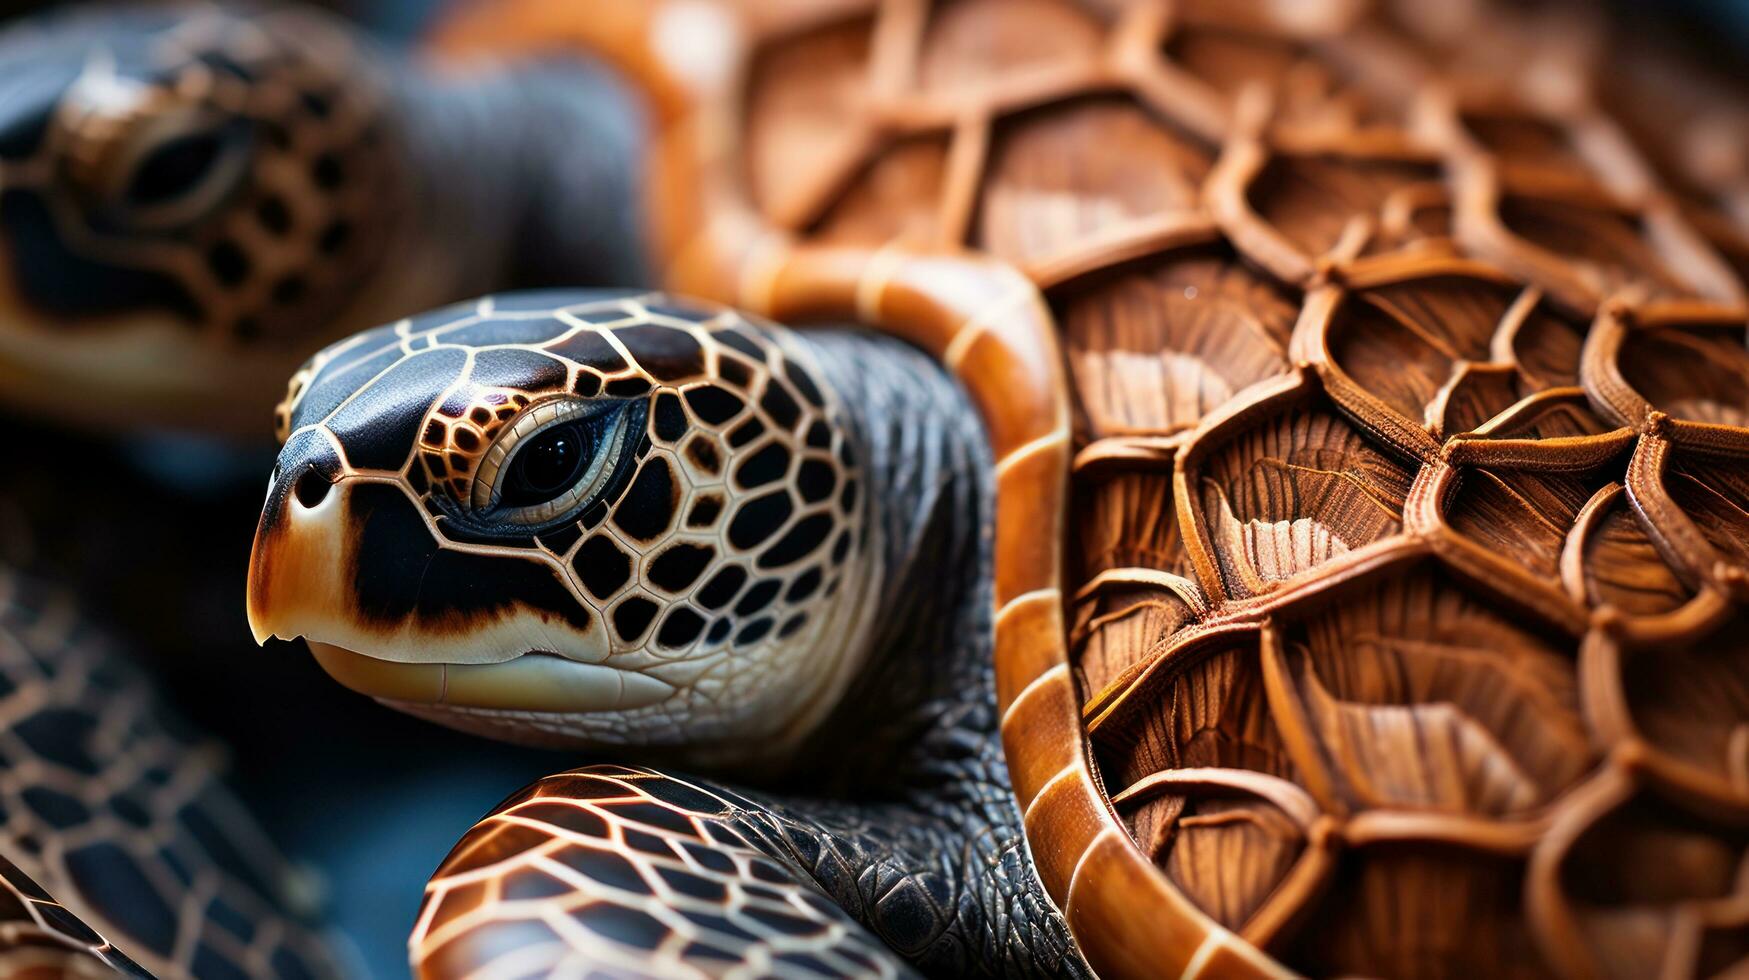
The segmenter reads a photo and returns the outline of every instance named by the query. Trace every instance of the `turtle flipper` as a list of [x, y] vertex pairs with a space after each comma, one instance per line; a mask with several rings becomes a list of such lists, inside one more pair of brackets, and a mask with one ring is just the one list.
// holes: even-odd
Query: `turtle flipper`
[[[221, 757], [168, 712], [145, 679], [82, 617], [64, 592], [0, 566], [0, 865], [0, 976], [103, 976], [102, 964], [140, 976], [338, 976], [343, 969], [321, 936], [302, 921], [293, 871], [221, 780]], [[51, 949], [55, 955], [20, 952], [21, 947]]]
[[84, 922], [53, 899], [43, 887], [4, 857], [0, 857], [0, 977], [150, 977], [147, 973]]
[[510, 798], [462, 839], [432, 877], [410, 946], [413, 971], [418, 977], [525, 975], [598, 968], [633, 976], [805, 975], [913, 976], [907, 966], [820, 890], [796, 864], [764, 849], [739, 826], [757, 805], [732, 793], [650, 770], [612, 766], [593, 766], [541, 779]]

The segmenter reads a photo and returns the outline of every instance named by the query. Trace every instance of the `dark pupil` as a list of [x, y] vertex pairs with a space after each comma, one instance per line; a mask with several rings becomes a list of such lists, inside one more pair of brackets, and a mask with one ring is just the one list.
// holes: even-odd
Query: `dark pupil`
[[176, 199], [191, 190], [210, 169], [219, 156], [222, 146], [219, 134], [208, 133], [178, 137], [154, 149], [137, 167], [126, 191], [127, 200], [135, 206], [150, 206]]
[[579, 426], [574, 423], [552, 427], [537, 436], [515, 454], [510, 475], [500, 501], [505, 506], [525, 506], [544, 502], [552, 499], [573, 486], [583, 470], [591, 449], [587, 433]]

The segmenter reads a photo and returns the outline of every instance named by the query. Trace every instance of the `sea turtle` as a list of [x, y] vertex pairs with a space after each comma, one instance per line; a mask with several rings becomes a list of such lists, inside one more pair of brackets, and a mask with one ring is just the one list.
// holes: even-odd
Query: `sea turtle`
[[617, 83], [572, 61], [454, 76], [388, 52], [328, 15], [282, 3], [228, 8], [198, 2], [96, 5], [25, 19], [0, 37], [0, 375], [0, 405], [103, 431], [163, 427], [266, 438], [268, 412], [287, 375], [322, 343], [381, 321], [482, 292], [550, 280], [636, 282], [644, 275], [638, 252], [622, 249], [628, 214], [607, 205], [634, 193], [638, 124], [625, 97], [596, 97]]
[[[159, 426], [266, 438], [283, 377], [327, 338], [465, 294], [549, 277], [639, 279], [639, 255], [617, 247], [626, 233], [585, 189], [621, 199], [631, 193], [637, 126], [624, 100], [589, 99], [591, 87], [616, 84], [573, 64], [449, 76], [381, 50], [338, 21], [307, 9], [190, 4], [90, 6], [23, 20], [0, 31], [0, 404], [17, 424], [4, 492], [9, 496], [0, 549], [14, 565], [110, 522], [150, 523], [181, 550], [236, 557], [235, 546], [202, 552], [207, 506], [150, 512], [130, 490], [127, 473], [84, 443], [70, 449], [58, 427], [73, 424], [107, 433]], [[291, 868], [222, 780], [224, 754], [171, 713], [154, 687], [94, 622], [48, 585], [0, 566], [0, 878], [0, 975], [46, 963], [37, 941], [58, 934], [77, 960], [88, 947], [157, 976], [331, 976], [347, 971], [314, 927], [312, 880]], [[161, 555], [119, 543], [149, 539], [119, 535], [101, 555], [104, 582], [121, 581], [136, 599], [156, 586], [180, 590], [157, 600], [159, 635], [130, 637], [134, 648], [155, 642], [184, 664], [225, 641], [182, 600], [200, 586], [182, 577], [165, 585]], [[535, 203], [574, 218], [539, 227], [561, 237], [543, 243], [523, 226]], [[65, 492], [68, 459], [104, 476], [102, 491]], [[464, 182], [451, 179], [476, 142], [503, 152]], [[35, 494], [30, 482], [56, 488], [73, 504]], [[570, 147], [562, 152], [523, 152], [548, 139]]]
[[343, 976], [345, 961], [314, 923], [315, 897], [310, 880], [287, 863], [223, 782], [220, 747], [190, 732], [104, 632], [93, 627], [65, 591], [0, 567], [0, 906], [0, 974], [7, 977], [152, 976], [163, 978], [238, 976], [309, 978]]
[[[394, 323], [327, 348], [295, 375], [278, 418], [284, 443], [254, 544], [248, 604], [257, 636], [303, 637], [337, 680], [399, 708], [476, 732], [725, 771], [770, 792], [612, 763], [556, 775], [514, 795], [463, 839], [430, 882], [410, 950], [420, 975], [1058, 973], [1062, 975], [1710, 975], [1742, 955], [1749, 663], [1741, 603], [1749, 594], [1749, 356], [1743, 345], [1742, 231], [1725, 207], [1745, 187], [1743, 160], [1668, 152], [1702, 117], [1648, 112], [1611, 73], [1689, 77], [1680, 62], [1627, 56], [1581, 11], [1031, 1], [609, 4], [512, 0], [463, 10], [437, 41], [450, 54], [579, 44], [630, 72], [658, 124], [645, 241], [673, 292], [504, 294]], [[863, 325], [796, 333], [771, 321]]]
[[[1729, 955], [1733, 884], [1717, 872], [1740, 856], [1740, 638], [1725, 631], [1742, 592], [1740, 283], [1746, 249], [1725, 205], [1742, 197], [1742, 162], [1718, 142], [1731, 100], [1635, 45], [1612, 47], [1583, 25], [1530, 25], [1466, 4], [1392, 8], [1349, 25], [1328, 5], [861, 3], [615, 5], [507, 4], [441, 35], [450, 51], [588, 43], [633, 74], [664, 130], [649, 243], [676, 287], [785, 317], [857, 318], [929, 347], [962, 377], [988, 420], [994, 476], [958, 464], [940, 499], [1000, 489], [992, 550], [904, 626], [947, 632], [941, 661], [881, 657], [848, 688], [848, 705], [729, 699], [715, 713], [772, 730], [750, 703], [831, 714], [813, 736], [739, 748], [751, 778], [778, 759], [811, 776], [863, 711], [864, 757], [787, 803], [631, 769], [553, 777], [471, 834], [434, 885], [415, 961], [436, 972], [505, 953], [505, 965], [569, 956], [640, 965], [641, 913], [701, 942], [658, 950], [721, 971], [712, 951], [803, 971], [808, 951], [831, 942], [840, 971], [881, 955], [860, 928], [927, 968], [1077, 968], [1066, 935], [1105, 973], [1262, 966], [1251, 945], [1304, 970], [1447, 971], [1659, 963], [1674, 971]], [[611, 259], [638, 255], [630, 194], [554, 194], [536, 175], [571, 175], [609, 128], [557, 114], [630, 110], [612, 98], [569, 98], [565, 81], [542, 109], [457, 115], [510, 135], [464, 141], [455, 195], [516, 192], [476, 216], [528, 215], [528, 243], [589, 231]], [[90, 398], [73, 333], [40, 331], [8, 348], [12, 379], [57, 378], [34, 402], [105, 422], [201, 416], [202, 397]], [[482, 589], [532, 605], [551, 585], [477, 577], [431, 597], [385, 559], [379, 594], [463, 628], [490, 620]], [[507, 300], [480, 320], [482, 339], [519, 338], [511, 307], [620, 303], [625, 325], [728, 324], [732, 313], [629, 296]], [[548, 707], [571, 682], [536, 670], [443, 670], [444, 682], [515, 707]], [[337, 674], [402, 701], [429, 679], [323, 649]], [[922, 447], [954, 452], [965, 406], [946, 400], [887, 464], [902, 472]], [[825, 338], [930, 378], [880, 395], [949, 398], [940, 377], [887, 342]], [[694, 761], [732, 766], [735, 746], [701, 716], [697, 728], [647, 727], [645, 740], [695, 739]], [[201, 385], [270, 373], [182, 344], [176, 358]], [[298, 611], [376, 651], [345, 598], [317, 593]], [[247, 194], [214, 194], [223, 220], [276, 229], [275, 208]], [[177, 236], [184, 269], [237, 268], [215, 239]], [[1002, 718], [1026, 817], [1024, 846], [993, 732]], [[214, 317], [209, 335], [275, 333], [293, 320]], [[979, 506], [959, 506], [929, 548], [963, 547]], [[404, 247], [370, 283], [412, 283], [420, 265]], [[441, 228], [408, 244], [473, 248], [479, 232]], [[472, 558], [495, 558], [514, 578], [527, 554], [475, 541]], [[664, 602], [652, 548], [631, 585]], [[822, 389], [855, 440], [861, 403]], [[143, 145], [97, 138], [84, 162], [122, 146], [120, 176]], [[6, 322], [22, 321], [41, 296], [12, 289]], [[823, 925], [801, 941], [776, 936], [797, 914]], [[854, 502], [875, 550], [900, 546]], [[750, 324], [753, 347], [808, 343]], [[1000, 615], [973, 609], [988, 566]], [[474, 726], [505, 726], [498, 711], [445, 712]], [[67, 257], [59, 237], [11, 256]], [[282, 473], [284, 504], [315, 465]], [[589, 254], [569, 239], [524, 257]], [[800, 685], [825, 667], [808, 662], [776, 680]], [[363, 71], [328, 95], [373, 92]], [[1424, 761], [1407, 733], [1451, 750]], [[385, 635], [394, 601], [363, 618]], [[673, 861], [635, 853], [659, 837]], [[862, 927], [812, 898], [817, 885]], [[601, 203], [588, 222], [553, 213]], [[510, 254], [502, 234], [476, 257]], [[562, 723], [536, 711], [525, 733]]]

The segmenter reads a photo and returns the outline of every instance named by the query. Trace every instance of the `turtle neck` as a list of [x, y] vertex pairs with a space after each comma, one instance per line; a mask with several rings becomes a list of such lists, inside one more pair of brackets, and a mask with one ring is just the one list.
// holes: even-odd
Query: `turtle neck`
[[811, 735], [785, 786], [745, 793], [749, 804], [734, 825], [761, 849], [793, 865], [903, 957], [931, 976], [1013, 975], [1090, 976], [1059, 913], [1050, 904], [1033, 870], [998, 731], [992, 652], [992, 463], [981, 421], [965, 393], [935, 360], [891, 337], [836, 330], [800, 332], [844, 407], [858, 448], [871, 511], [867, 525], [883, 558], [876, 626], [861, 669], [833, 714]]
[[834, 754], [821, 768], [845, 788], [866, 791], [915, 783], [913, 767], [936, 768], [956, 754], [996, 752], [991, 634], [990, 562], [991, 463], [981, 423], [963, 390], [933, 359], [896, 339], [851, 331], [802, 332], [846, 410], [860, 453], [871, 513], [869, 525], [882, 561], [881, 593], [865, 662], [842, 702], [811, 742], [823, 746], [859, 744], [853, 759]]
[[413, 166], [414, 204], [406, 241], [414, 243], [445, 242], [452, 267], [432, 288], [445, 294], [432, 302], [506, 289], [536, 286], [647, 286], [650, 275], [640, 213], [640, 160], [645, 136], [642, 114], [629, 90], [607, 71], [571, 58], [506, 65], [485, 65], [453, 72], [410, 66], [392, 73], [392, 92], [404, 122], [398, 130]]

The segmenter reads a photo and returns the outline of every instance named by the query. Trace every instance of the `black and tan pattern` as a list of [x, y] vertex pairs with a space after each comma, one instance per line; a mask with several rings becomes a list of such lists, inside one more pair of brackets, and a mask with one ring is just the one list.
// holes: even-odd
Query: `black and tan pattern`
[[[513, 899], [513, 881], [526, 883], [529, 859], [587, 846], [643, 868], [664, 851], [651, 838], [686, 831], [762, 857], [758, 884], [784, 886], [780, 894], [823, 896], [881, 945], [878, 971], [953, 976], [1008, 974], [1085, 975], [1060, 918], [1050, 911], [1032, 876], [995, 731], [988, 635], [989, 544], [980, 515], [988, 512], [987, 462], [976, 423], [959, 393], [914, 350], [864, 338], [821, 365], [864, 424], [857, 427], [870, 458], [864, 477], [880, 502], [877, 539], [890, 557], [874, 656], [797, 762], [809, 774], [786, 792], [733, 790], [711, 782], [650, 771], [598, 766], [548, 779], [511, 798], [477, 833], [504, 846], [488, 848], [472, 837], [435, 874], [427, 910], [455, 924], [418, 933], [412, 952], [421, 976], [441, 976], [493, 960], [527, 937], [526, 919], [550, 908], [542, 923], [566, 938], [540, 955], [586, 963], [604, 959], [630, 971], [667, 976], [678, 938], [660, 938], [656, 964], [638, 961], [639, 944], [617, 944], [608, 925], [578, 931], [556, 912], [608, 901], [634, 905], [702, 942], [689, 957], [687, 975], [861, 975], [875, 971], [855, 956], [773, 956], [838, 941], [838, 928], [783, 919], [727, 918], [738, 893], [703, 890], [683, 895], [664, 885], [642, 894], [634, 877], [608, 874], [606, 883], [578, 873], [552, 878], [545, 904]], [[730, 866], [685, 846], [680, 870]], [[606, 824], [575, 813], [609, 800]], [[619, 869], [620, 861], [604, 855], [581, 870]], [[844, 648], [827, 643], [812, 655], [843, 656]], [[814, 334], [826, 354], [830, 335]]]
[[[516, 354], [523, 382], [471, 385], [449, 369], [389, 396], [372, 398], [410, 359], [442, 352], [449, 333], [427, 348], [417, 321], [374, 334], [385, 354], [364, 369], [329, 374], [352, 354], [321, 356], [293, 386], [290, 436], [270, 495], [256, 553], [256, 621], [316, 636], [345, 628], [356, 653], [313, 642], [318, 658], [342, 680], [392, 700], [407, 666], [442, 669], [425, 705], [400, 704], [454, 725], [490, 716], [498, 735], [545, 739], [553, 729], [572, 745], [634, 741], [762, 774], [809, 772], [807, 794], [734, 791], [642, 770], [595, 769], [548, 779], [488, 819], [439, 871], [413, 953], [422, 975], [588, 964], [660, 976], [685, 963], [693, 974], [906, 972], [882, 947], [935, 974], [1039, 970], [1081, 976], [1082, 966], [1027, 867], [1017, 810], [1007, 787], [992, 709], [987, 468], [976, 418], [946, 376], [903, 343], [849, 331], [797, 334], [708, 307], [681, 308], [657, 295], [498, 296], [486, 307], [434, 315], [434, 325], [459, 322], [453, 339], [470, 343], [472, 371], [495, 349]], [[511, 659], [557, 660], [528, 653], [534, 626], [493, 634], [494, 615], [462, 600], [518, 589], [523, 603], [541, 596], [505, 570], [552, 554], [542, 537], [582, 517], [564, 516], [527, 543], [483, 539], [502, 500], [471, 515], [456, 508], [479, 497], [473, 482], [449, 483], [455, 473], [478, 473], [509, 437], [518, 443], [497, 469], [513, 472], [538, 432], [561, 430], [579, 402], [594, 412], [643, 412], [636, 431], [650, 439], [640, 463], [728, 431], [721, 461], [734, 511], [774, 491], [800, 502], [780, 529], [736, 566], [740, 598], [721, 603], [729, 644], [690, 653], [711, 667], [646, 709], [603, 697], [564, 674], [539, 687], [469, 680], [470, 664], [387, 664], [364, 659], [405, 656], [434, 644], [398, 646], [397, 632], [437, 624], [468, 631], [469, 649]], [[370, 531], [376, 511], [354, 512], [333, 503], [371, 475], [342, 476], [331, 460], [370, 452], [364, 433], [393, 438], [394, 492], [407, 499], [409, 480], [443, 475], [425, 486], [431, 521], [401, 536]], [[691, 859], [736, 871], [734, 886], [689, 896], [610, 872], [627, 864], [646, 869], [655, 837], [703, 834], [728, 851]], [[813, 567], [836, 568], [832, 543], [814, 545], [783, 587], [741, 610], [755, 593], [762, 559], [794, 534], [811, 503], [841, 523], [845, 565], [798, 592]], [[738, 631], [770, 614], [765, 603], [840, 616], [828, 575], [839, 574], [865, 611], [856, 628], [764, 634], [770, 646], [734, 644]], [[741, 477], [788, 409], [771, 392], [790, 392], [802, 432], [800, 458], [747, 494]], [[713, 376], [672, 393], [657, 375], [681, 335], [700, 342]], [[439, 584], [409, 541], [429, 550], [471, 543], [482, 562], [451, 584]], [[385, 600], [372, 607], [331, 605], [349, 594], [289, 588], [338, 563], [346, 584]], [[746, 894], [810, 907], [809, 922], [725, 916]], [[753, 714], [708, 698], [720, 675], [727, 691], [749, 683], [768, 706]], [[556, 348], [595, 350], [555, 376], [533, 369]], [[842, 672], [843, 693], [793, 693], [808, 673]], [[442, 699], [502, 697], [510, 710], [456, 714]], [[732, 417], [688, 393], [718, 388], [747, 403]], [[301, 448], [299, 412], [329, 420], [316, 450]], [[663, 573], [647, 554], [629, 588], [659, 593]], [[806, 465], [836, 459], [835, 494], [818, 492]], [[621, 663], [665, 657], [658, 626]], [[639, 477], [627, 473], [627, 489], [599, 526], [617, 528]], [[661, 430], [663, 397], [678, 397], [682, 429]], [[747, 350], [772, 377], [735, 381]], [[344, 405], [365, 402], [372, 425], [348, 425]], [[564, 872], [547, 859], [584, 850], [583, 865]], [[495, 432], [492, 445], [460, 445], [457, 432]], [[586, 582], [602, 570], [579, 552], [571, 567]], [[559, 398], [527, 393], [546, 377]], [[607, 395], [630, 377], [642, 394]], [[447, 447], [443, 464], [427, 463], [427, 448]], [[760, 439], [733, 435], [758, 419]], [[596, 506], [592, 499], [574, 500], [577, 516]]]
[[0, 571], [0, 744], [0, 851], [7, 888], [17, 899], [0, 928], [9, 964], [37, 955], [11, 946], [35, 947], [38, 934], [91, 953], [119, 968], [164, 977], [240, 975], [294, 977], [336, 976], [341, 970], [325, 942], [308, 923], [308, 889], [219, 780], [222, 759], [217, 749], [192, 736], [158, 704], [153, 690], [80, 615], [64, 594], [7, 571]]
[[[279, 417], [286, 444], [259, 530], [250, 581], [252, 618], [258, 635], [308, 636], [330, 672], [367, 693], [457, 726], [552, 743], [683, 745], [702, 756], [782, 755], [819, 722], [860, 664], [879, 556], [867, 553], [856, 450], [806, 345], [775, 326], [654, 294], [536, 293], [488, 298], [367, 333], [322, 352], [294, 380]], [[530, 516], [500, 501], [519, 464], [555, 433], [575, 432], [602, 461], [588, 492], [550, 513]], [[844, 658], [810, 655], [827, 641], [847, 647]]]
[[739, 826], [763, 808], [729, 792], [650, 771], [601, 766], [549, 777], [516, 794], [460, 841], [430, 885], [411, 942], [414, 972], [421, 976], [553, 974], [597, 970], [652, 977], [796, 974], [889, 977], [911, 974], [888, 950], [814, 886], [800, 884], [795, 870], [761, 851]]
[[159, 418], [179, 416], [189, 399], [223, 397], [221, 363], [248, 373], [257, 350], [283, 351], [316, 324], [341, 318], [374, 274], [410, 203], [404, 153], [385, 124], [386, 81], [353, 35], [314, 13], [284, 7], [243, 14], [204, 4], [85, 9], [25, 22], [0, 35], [0, 56], [11, 97], [0, 116], [0, 236], [6, 247], [0, 361], [17, 380], [7, 401], [27, 408], [38, 391], [78, 391], [93, 407], [72, 406], [76, 417], [125, 405]]
[[221, 345], [284, 332], [311, 318], [330, 317], [382, 257], [382, 233], [405, 203], [384, 144], [384, 79], [359, 70], [371, 62], [346, 32], [311, 13], [277, 8], [248, 18], [215, 6], [87, 10], [17, 27], [3, 39], [8, 73], [19, 79], [21, 106], [9, 107], [0, 171], [4, 178], [4, 229], [9, 247], [20, 253], [13, 270], [19, 295], [57, 332], [151, 303], [167, 308]]

